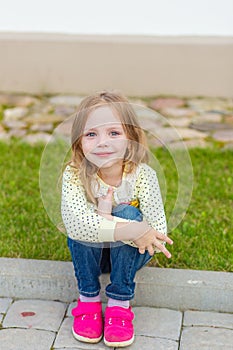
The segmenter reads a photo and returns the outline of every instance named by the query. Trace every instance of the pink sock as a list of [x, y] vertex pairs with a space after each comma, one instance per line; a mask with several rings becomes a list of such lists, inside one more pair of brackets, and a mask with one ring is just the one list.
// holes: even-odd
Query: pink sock
[[129, 308], [130, 305], [129, 300], [118, 300], [109, 298], [108, 301], [108, 307], [112, 307], [117, 306], [125, 308]]
[[101, 302], [101, 299], [100, 294], [94, 297], [87, 297], [80, 294], [80, 301], [83, 302]]

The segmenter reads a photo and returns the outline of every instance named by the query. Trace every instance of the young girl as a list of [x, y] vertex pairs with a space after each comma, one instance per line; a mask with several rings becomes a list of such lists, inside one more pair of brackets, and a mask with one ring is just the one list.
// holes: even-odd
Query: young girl
[[[80, 105], [72, 127], [72, 160], [67, 166], [63, 174], [62, 197], [62, 216], [68, 236], [68, 244], [71, 254], [78, 285], [79, 295], [77, 306], [71, 311], [74, 317], [73, 332], [74, 337], [82, 342], [96, 343], [100, 341], [104, 332], [104, 341], [107, 346], [122, 347], [130, 345], [134, 340], [133, 320], [134, 316], [129, 302], [134, 296], [135, 284], [134, 279], [137, 271], [149, 262], [155, 252], [162, 251], [168, 259], [171, 255], [165, 247], [165, 242], [172, 244], [171, 240], [166, 235], [166, 221], [158, 181], [155, 171], [147, 165], [148, 155], [144, 132], [139, 125], [134, 111], [127, 99], [118, 93], [104, 91], [85, 98]], [[107, 285], [105, 292], [109, 300], [105, 312], [103, 325], [99, 275], [104, 272], [110, 272], [111, 283]]]

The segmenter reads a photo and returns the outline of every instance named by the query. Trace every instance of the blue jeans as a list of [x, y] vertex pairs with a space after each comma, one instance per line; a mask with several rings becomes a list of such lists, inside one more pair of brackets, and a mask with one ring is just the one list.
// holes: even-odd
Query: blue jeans
[[[105, 248], [106, 244], [102, 243], [94, 244], [73, 240], [68, 237], [68, 246], [70, 250], [78, 285], [79, 293], [87, 297], [93, 297], [98, 295], [101, 288], [99, 280], [99, 276], [103, 273], [110, 272], [110, 279], [111, 283], [106, 286], [105, 292], [107, 297], [119, 300], [130, 300], [134, 298], [135, 284], [134, 279], [136, 275], [136, 272], [149, 262], [152, 258], [147, 251], [143, 254], [140, 254], [137, 248], [128, 245], [121, 242], [109, 242], [109, 248]], [[140, 211], [136, 208], [128, 205], [124, 205], [125, 207], [116, 206], [111, 214], [113, 215], [133, 220], [141, 221], [142, 217]]]

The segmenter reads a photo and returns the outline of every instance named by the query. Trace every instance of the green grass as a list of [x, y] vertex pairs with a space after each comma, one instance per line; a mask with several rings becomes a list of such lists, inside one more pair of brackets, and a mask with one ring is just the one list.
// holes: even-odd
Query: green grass
[[[173, 247], [169, 248], [172, 253], [172, 259], [168, 260], [161, 254], [157, 254], [149, 266], [227, 271], [233, 271], [233, 238], [232, 231], [233, 187], [233, 152], [229, 150], [223, 151], [217, 148], [216, 149], [195, 149], [190, 151], [194, 174], [194, 184], [191, 202], [185, 217], [182, 221], [170, 234], [174, 242]], [[39, 145], [33, 147], [15, 140], [8, 144], [0, 142], [0, 164], [1, 178], [0, 193], [1, 197], [0, 206], [1, 233], [0, 256], [39, 259], [70, 260], [69, 252], [66, 246], [66, 236], [58, 231], [47, 215], [42, 203], [39, 188], [39, 170], [43, 147]], [[163, 169], [167, 183], [167, 194], [165, 206], [168, 217], [174, 205], [176, 196], [178, 176], [172, 159], [167, 151], [162, 149], [154, 151]]]

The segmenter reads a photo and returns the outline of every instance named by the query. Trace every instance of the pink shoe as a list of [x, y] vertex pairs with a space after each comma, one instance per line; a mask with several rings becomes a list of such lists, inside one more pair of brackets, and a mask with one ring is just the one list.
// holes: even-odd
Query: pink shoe
[[106, 307], [105, 314], [104, 338], [104, 342], [107, 346], [114, 347], [124, 347], [129, 345], [133, 343], [134, 339], [134, 329], [132, 321], [134, 318], [134, 313], [131, 311], [132, 307], [127, 308], [129, 309], [117, 306], [112, 307]]
[[85, 342], [92, 343], [96, 343], [100, 341], [103, 335], [103, 329], [102, 310], [102, 306], [101, 302], [81, 302], [79, 298], [77, 308], [72, 309], [72, 314], [74, 317], [74, 321], [72, 331], [75, 338], [80, 341]]

